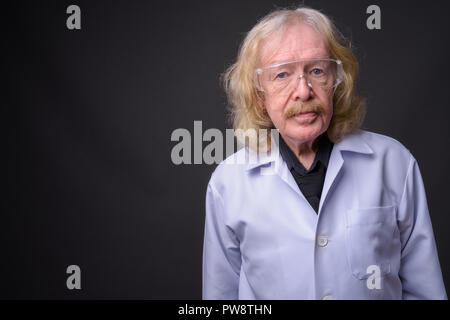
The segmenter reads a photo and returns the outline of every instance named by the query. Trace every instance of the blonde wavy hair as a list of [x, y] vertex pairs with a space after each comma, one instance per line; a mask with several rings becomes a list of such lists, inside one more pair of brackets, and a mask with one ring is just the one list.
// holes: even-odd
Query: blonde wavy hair
[[[352, 51], [351, 43], [341, 34], [329, 17], [317, 10], [305, 7], [300, 7], [295, 9], [278, 9], [263, 17], [247, 34], [239, 49], [237, 61], [222, 74], [222, 80], [228, 97], [230, 110], [229, 116], [235, 130], [241, 132], [253, 128], [257, 133], [261, 129], [269, 130], [275, 127], [265, 109], [258, 104], [260, 98], [255, 83], [255, 70], [258, 66], [261, 45], [264, 40], [276, 33], [282, 34], [288, 24], [295, 21], [305, 23], [313, 27], [322, 35], [329, 50], [330, 58], [341, 60], [343, 67], [343, 74], [342, 81], [337, 87], [333, 96], [333, 115], [327, 131], [330, 140], [335, 143], [340, 142], [345, 135], [356, 131], [361, 127], [366, 111], [364, 100], [356, 94], [355, 83], [358, 73], [358, 62]], [[266, 136], [266, 141], [270, 143], [270, 136]], [[266, 150], [271, 148], [268, 145]]]

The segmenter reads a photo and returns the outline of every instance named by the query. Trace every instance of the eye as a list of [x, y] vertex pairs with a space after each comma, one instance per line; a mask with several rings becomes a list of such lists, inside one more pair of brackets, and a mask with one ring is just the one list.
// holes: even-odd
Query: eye
[[318, 75], [322, 75], [324, 73], [322, 69], [316, 68], [314, 68], [311, 72], [312, 74], [318, 76]]
[[280, 72], [282, 73], [278, 73], [275, 78], [278, 79], [283, 79], [287, 77], [288, 75], [288, 73], [286, 72]]

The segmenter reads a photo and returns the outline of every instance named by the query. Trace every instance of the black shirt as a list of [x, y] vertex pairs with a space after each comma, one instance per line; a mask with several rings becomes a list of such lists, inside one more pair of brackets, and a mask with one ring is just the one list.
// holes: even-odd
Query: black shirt
[[329, 139], [326, 132], [318, 137], [318, 149], [316, 153], [314, 161], [309, 170], [305, 169], [296, 156], [285, 142], [280, 135], [280, 153], [287, 165], [299, 188], [314, 210], [318, 212], [319, 205], [326, 172], [330, 155], [333, 147], [333, 143]]

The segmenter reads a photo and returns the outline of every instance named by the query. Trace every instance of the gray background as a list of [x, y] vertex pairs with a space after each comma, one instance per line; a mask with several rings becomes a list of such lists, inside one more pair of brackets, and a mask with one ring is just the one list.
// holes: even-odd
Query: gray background
[[[1, 233], [0, 298], [106, 298], [201, 299], [201, 266], [204, 219], [204, 199], [207, 182], [215, 165], [173, 165], [169, 156], [174, 143], [169, 136], [177, 128], [186, 128], [193, 133], [193, 120], [203, 120], [203, 129], [230, 127], [226, 120], [226, 99], [219, 81], [219, 74], [234, 61], [238, 47], [246, 32], [265, 14], [274, 8], [298, 4], [292, 1], [246, 1], [49, 1], [32, 2], [18, 1], [2, 8], [6, 17], [2, 76], [5, 84], [2, 112], [3, 148], [3, 183], [6, 190], [2, 198]], [[381, 1], [341, 0], [337, 1], [304, 1], [305, 4], [331, 15], [343, 33], [353, 41], [361, 69], [359, 87], [368, 102], [368, 112], [364, 125], [365, 129], [388, 135], [400, 141], [411, 151], [418, 161], [424, 180], [442, 268], [447, 287], [450, 280], [448, 185], [449, 177], [449, 57], [448, 1]], [[71, 4], [80, 5], [82, 13], [82, 30], [70, 32], [66, 27], [66, 7]], [[82, 290], [67, 291], [65, 269], [73, 263], [82, 268]], [[371, 31], [366, 28], [366, 7], [371, 4], [380, 5], [382, 12], [382, 30]]]

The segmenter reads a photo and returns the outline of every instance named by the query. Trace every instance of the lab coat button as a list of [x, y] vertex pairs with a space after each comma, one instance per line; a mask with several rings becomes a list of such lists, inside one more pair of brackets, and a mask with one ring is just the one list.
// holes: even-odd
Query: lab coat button
[[319, 236], [318, 239], [318, 244], [320, 247], [324, 247], [326, 246], [328, 242], [328, 238], [325, 236]]

